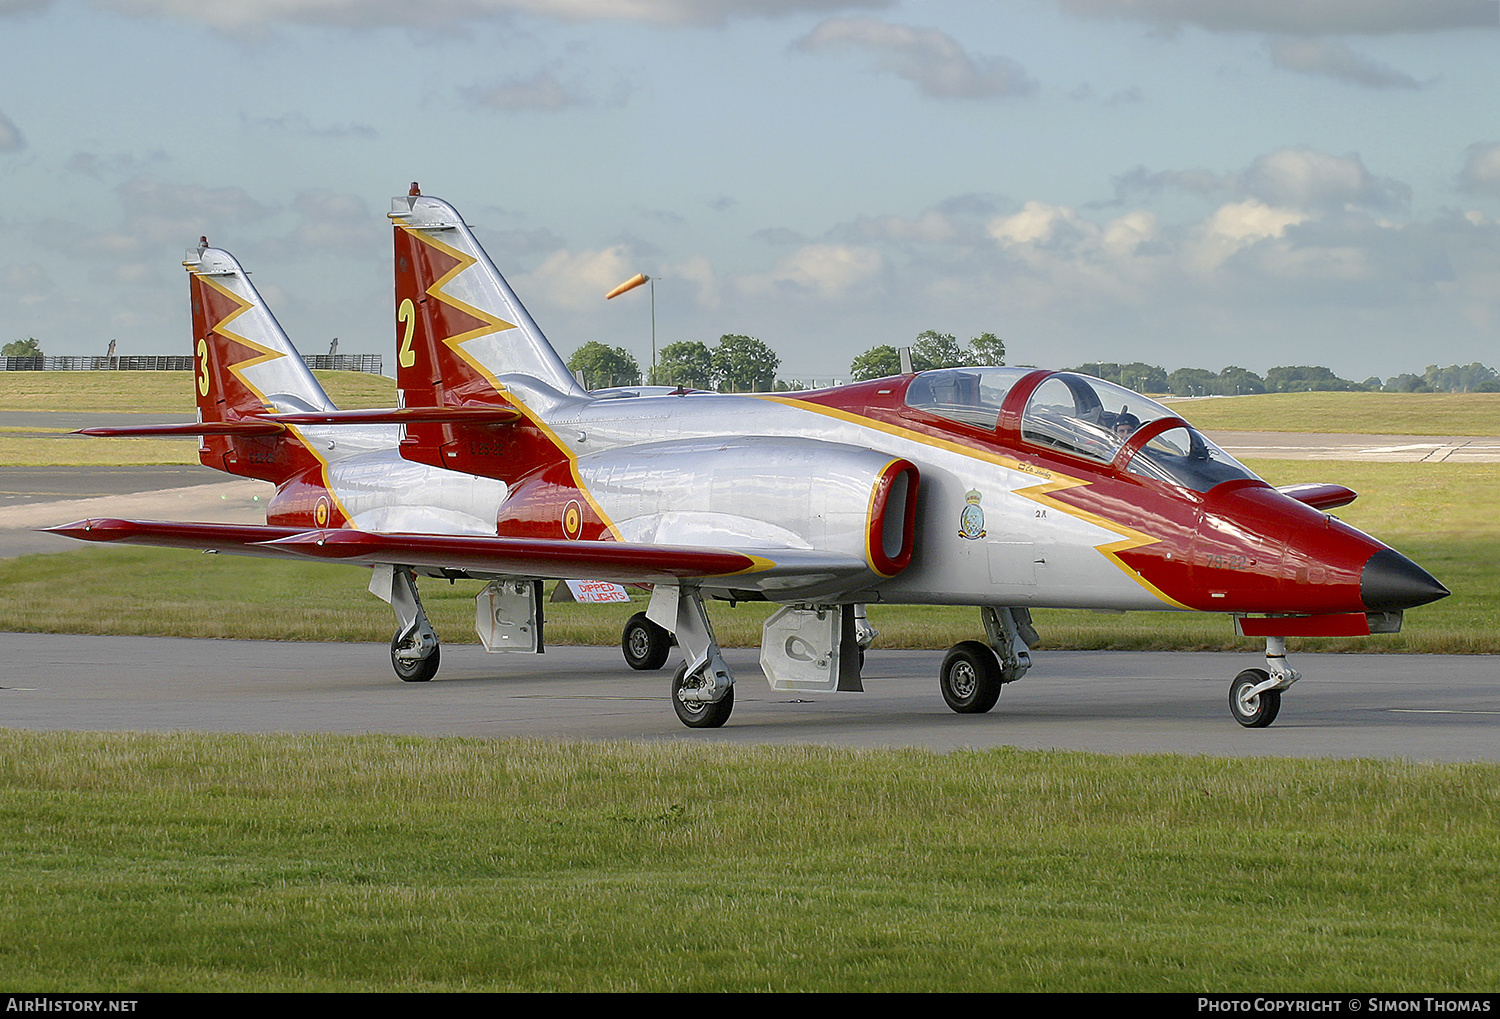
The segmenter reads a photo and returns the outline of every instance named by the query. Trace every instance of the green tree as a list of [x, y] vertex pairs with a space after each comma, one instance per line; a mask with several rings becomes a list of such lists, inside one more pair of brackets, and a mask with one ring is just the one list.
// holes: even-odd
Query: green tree
[[1384, 391], [1401, 393], [1422, 392], [1431, 392], [1432, 388], [1423, 377], [1410, 373], [1403, 373], [1389, 379], [1383, 387]]
[[1103, 362], [1091, 362], [1069, 370], [1103, 379], [1142, 393], [1159, 393], [1169, 391], [1168, 374], [1161, 367], [1138, 362], [1123, 364]]
[[719, 391], [735, 392], [770, 391], [780, 363], [778, 356], [761, 340], [746, 335], [724, 334], [714, 348], [711, 357], [714, 380]]
[[855, 357], [850, 366], [851, 375], [855, 381], [865, 381], [900, 374], [900, 364], [899, 353], [895, 347], [888, 345], [878, 345]]
[[939, 333], [933, 330], [926, 330], [918, 335], [911, 348], [913, 367], [917, 372], [940, 368], [959, 367], [969, 363], [969, 355], [952, 334]]
[[663, 347], [658, 355], [658, 363], [652, 374], [652, 384], [681, 386], [696, 389], [713, 389], [712, 354], [706, 345], [698, 341], [679, 341]]
[[597, 341], [590, 341], [575, 351], [567, 363], [568, 369], [573, 372], [582, 371], [585, 385], [589, 388], [605, 388], [615, 386], [633, 386], [641, 384], [641, 372], [635, 358], [623, 348], [611, 348]]
[[1237, 366], [1230, 366], [1223, 369], [1219, 374], [1216, 391], [1221, 395], [1259, 394], [1266, 392], [1265, 381], [1258, 374]]
[[1174, 395], [1182, 397], [1205, 396], [1215, 393], [1218, 376], [1206, 369], [1185, 367], [1174, 370], [1167, 378], [1168, 390]]
[[971, 340], [969, 364], [981, 366], [1003, 366], [1005, 362], [1005, 344], [1003, 340], [991, 333], [985, 332]]
[[1497, 378], [1495, 370], [1477, 362], [1465, 366], [1454, 365], [1443, 368], [1433, 365], [1426, 366], [1423, 378], [1432, 391], [1461, 392], [1476, 391], [1476, 387], [1484, 382], [1493, 380]]
[[1359, 383], [1341, 378], [1324, 366], [1278, 366], [1268, 370], [1265, 377], [1267, 391], [1274, 392], [1339, 391], [1357, 391], [1365, 388]]
[[42, 356], [43, 352], [39, 343], [35, 338], [29, 337], [24, 340], [20, 339], [7, 343], [0, 350], [0, 356]]
[[[927, 330], [917, 336], [911, 347], [912, 367], [917, 372], [941, 368], [968, 366], [999, 366], [1004, 364], [1005, 345], [1003, 340], [989, 332], [973, 338], [967, 347], [961, 346], [953, 335]], [[864, 381], [899, 374], [901, 369], [899, 351], [891, 345], [877, 345], [857, 356], [851, 363], [851, 373], [855, 381]]]

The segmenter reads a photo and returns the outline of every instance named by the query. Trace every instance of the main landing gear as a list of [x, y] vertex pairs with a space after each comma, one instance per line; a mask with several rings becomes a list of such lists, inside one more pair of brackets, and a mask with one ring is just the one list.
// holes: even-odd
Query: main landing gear
[[[654, 632], [637, 624], [637, 620], [655, 627], [667, 636], [668, 646], [673, 635], [684, 653], [685, 662], [675, 673], [670, 688], [672, 704], [679, 720], [686, 726], [694, 728], [718, 728], [726, 723], [733, 709], [733, 676], [723, 659], [704, 609], [700, 591], [657, 584], [646, 613], [641, 617], [632, 617], [621, 643], [629, 662], [632, 654], [631, 636], [638, 638], [635, 647], [642, 661], [650, 661], [659, 653], [664, 661], [666, 650]], [[670, 631], [662, 623], [671, 623]]]
[[632, 669], [640, 671], [653, 671], [661, 668], [666, 662], [674, 642], [671, 633], [650, 620], [643, 611], [634, 615], [628, 620], [622, 632], [621, 645], [625, 661]]
[[432, 679], [440, 665], [440, 643], [422, 608], [413, 571], [407, 567], [383, 565], [375, 567], [369, 587], [370, 592], [391, 604], [399, 624], [390, 644], [392, 667], [402, 682], [426, 682]]
[[1240, 725], [1249, 728], [1262, 728], [1271, 725], [1277, 716], [1281, 705], [1281, 693], [1302, 677], [1298, 671], [1289, 667], [1286, 660], [1285, 637], [1267, 637], [1266, 663], [1267, 669], [1247, 669], [1237, 675], [1230, 686], [1229, 703], [1231, 714]]
[[980, 615], [985, 626], [987, 641], [963, 641], [953, 647], [945, 658], [939, 674], [939, 684], [944, 700], [953, 711], [960, 713], [983, 713], [993, 709], [1004, 685], [1022, 678], [1030, 667], [1029, 645], [1039, 640], [1027, 609], [983, 607]]

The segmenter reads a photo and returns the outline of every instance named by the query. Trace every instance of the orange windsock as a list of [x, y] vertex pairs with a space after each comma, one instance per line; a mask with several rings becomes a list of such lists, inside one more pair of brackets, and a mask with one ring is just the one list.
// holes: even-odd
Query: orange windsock
[[644, 284], [651, 279], [643, 273], [638, 273], [637, 275], [620, 284], [610, 291], [605, 296], [606, 300], [611, 299]]

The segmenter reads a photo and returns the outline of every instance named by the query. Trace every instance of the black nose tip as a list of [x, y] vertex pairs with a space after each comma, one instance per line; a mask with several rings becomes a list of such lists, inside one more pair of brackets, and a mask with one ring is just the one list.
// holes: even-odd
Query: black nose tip
[[1373, 612], [1402, 610], [1428, 603], [1449, 595], [1450, 591], [1416, 563], [1392, 549], [1384, 549], [1373, 554], [1363, 569], [1361, 577], [1361, 596], [1367, 610]]

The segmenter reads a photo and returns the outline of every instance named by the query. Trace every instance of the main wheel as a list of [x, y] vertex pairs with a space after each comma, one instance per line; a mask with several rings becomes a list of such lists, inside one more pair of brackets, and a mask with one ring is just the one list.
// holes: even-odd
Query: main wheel
[[434, 646], [432, 653], [425, 658], [416, 660], [406, 660], [397, 656], [398, 640], [400, 633], [391, 643], [391, 659], [393, 668], [397, 675], [403, 682], [414, 683], [430, 681], [437, 672], [440, 664], [440, 646]]
[[661, 668], [668, 658], [672, 642], [671, 634], [667, 630], [648, 619], [644, 613], [636, 613], [626, 623], [622, 633], [621, 644], [625, 660], [633, 670], [649, 671]]
[[1269, 726], [1276, 719], [1281, 703], [1281, 691], [1273, 689], [1254, 694], [1250, 692], [1254, 687], [1270, 678], [1268, 671], [1258, 669], [1247, 669], [1238, 674], [1230, 686], [1229, 702], [1232, 715], [1239, 724], [1248, 728], [1261, 728]]
[[693, 683], [688, 683], [686, 675], [687, 667], [685, 663], [676, 672], [671, 684], [671, 700], [679, 720], [686, 726], [694, 728], [715, 728], [723, 726], [733, 711], [734, 691], [732, 685], [718, 702], [685, 702], [678, 695], [683, 686], [702, 686], [702, 678], [695, 677]]
[[945, 657], [940, 674], [940, 686], [945, 702], [953, 711], [961, 713], [987, 713], [997, 702], [1002, 687], [1000, 666], [994, 653], [988, 645], [978, 641], [964, 641], [954, 646]]

